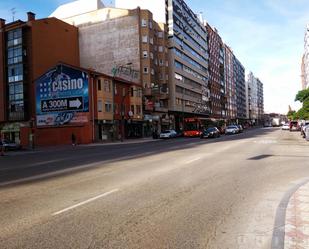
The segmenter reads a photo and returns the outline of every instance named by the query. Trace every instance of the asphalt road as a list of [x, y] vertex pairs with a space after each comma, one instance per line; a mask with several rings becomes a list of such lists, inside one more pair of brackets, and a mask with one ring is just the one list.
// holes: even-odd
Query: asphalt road
[[216, 248], [220, 249], [235, 248], [253, 249], [258, 248], [270, 248], [276, 211], [281, 199], [290, 188], [309, 176], [308, 143], [300, 138], [299, 134], [273, 129], [259, 129], [235, 136], [223, 137], [216, 140], [184, 139], [151, 142], [140, 144], [80, 147], [36, 153], [9, 155], [0, 159], [0, 248], [44, 249], [49, 248], [152, 248]]

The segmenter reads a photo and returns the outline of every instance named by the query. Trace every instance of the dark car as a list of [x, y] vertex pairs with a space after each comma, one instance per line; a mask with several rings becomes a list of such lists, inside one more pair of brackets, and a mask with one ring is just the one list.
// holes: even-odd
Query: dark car
[[300, 127], [299, 123], [296, 121], [291, 121], [290, 124], [290, 131], [300, 131], [301, 130]]
[[211, 127], [207, 129], [202, 132], [200, 137], [203, 138], [215, 138], [220, 137], [220, 131], [215, 127]]
[[10, 141], [6, 139], [2, 140], [0, 140], [0, 148], [1, 150], [3, 146], [4, 148], [4, 150], [17, 150], [21, 149], [21, 145], [14, 142]]

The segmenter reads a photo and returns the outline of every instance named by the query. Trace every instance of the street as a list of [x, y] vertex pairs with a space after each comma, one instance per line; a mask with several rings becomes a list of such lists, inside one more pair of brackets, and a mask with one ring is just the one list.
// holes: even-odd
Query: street
[[286, 192], [309, 177], [308, 144], [299, 134], [274, 128], [261, 128], [250, 130], [236, 136], [223, 136], [218, 139], [202, 140], [198, 138], [189, 139], [181, 138], [170, 140], [153, 141], [145, 143], [83, 146], [30, 153], [9, 153], [0, 159], [0, 248], [44, 249], [91, 248], [204, 248], [218, 249], [239, 248], [245, 249], [271, 248], [278, 205]]

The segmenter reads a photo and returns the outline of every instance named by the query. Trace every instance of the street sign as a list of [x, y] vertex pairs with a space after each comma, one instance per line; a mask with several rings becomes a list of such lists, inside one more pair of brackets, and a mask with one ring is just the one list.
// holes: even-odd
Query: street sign
[[83, 110], [83, 98], [81, 97], [73, 97], [69, 98], [56, 99], [48, 100], [42, 100], [41, 103], [41, 111], [44, 112], [63, 111], [72, 111]]

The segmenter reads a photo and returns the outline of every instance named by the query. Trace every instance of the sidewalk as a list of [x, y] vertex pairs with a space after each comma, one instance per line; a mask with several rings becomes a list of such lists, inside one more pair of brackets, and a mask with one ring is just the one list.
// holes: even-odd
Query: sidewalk
[[309, 248], [309, 183], [307, 183], [298, 188], [291, 197], [288, 204], [286, 211], [285, 226], [285, 230], [284, 249], [302, 249]]

